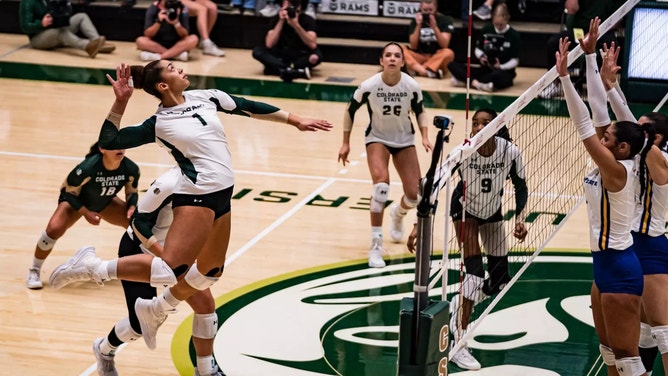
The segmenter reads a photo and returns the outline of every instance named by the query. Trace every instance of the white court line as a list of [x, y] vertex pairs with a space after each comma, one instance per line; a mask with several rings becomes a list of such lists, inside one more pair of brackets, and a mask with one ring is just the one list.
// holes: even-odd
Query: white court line
[[[336, 181], [336, 179], [330, 178], [319, 187], [288, 211], [272, 223], [226, 259], [225, 266], [227, 266], [250, 249], [254, 245], [292, 216], [299, 210], [304, 207], [307, 203]], [[90, 376], [97, 368], [97, 363], [94, 363], [79, 376]], [[124, 344], [116, 350], [116, 355], [126, 346]]]
[[[332, 177], [312, 175], [292, 174], [273, 172], [268, 172], [245, 170], [234, 170], [234, 174], [239, 174], [265, 176], [278, 177], [294, 178], [314, 180], [325, 180], [332, 179]], [[84, 157], [77, 157], [43, 154], [4, 151], [0, 151], [0, 155], [1, 155], [41, 159], [62, 160], [82, 161]], [[140, 162], [132, 160], [140, 166], [160, 167], [171, 168], [174, 164], [155, 163], [147, 162]], [[345, 178], [334, 178], [334, 180], [341, 182], [349, 182], [371, 184], [372, 180]], [[391, 185], [401, 185], [401, 182], [392, 182]]]

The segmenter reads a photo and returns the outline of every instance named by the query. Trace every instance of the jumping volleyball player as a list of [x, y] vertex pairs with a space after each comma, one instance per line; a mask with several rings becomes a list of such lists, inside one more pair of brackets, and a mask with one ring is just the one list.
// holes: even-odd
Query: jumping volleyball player
[[[121, 279], [129, 315], [117, 322], [107, 336], [98, 338], [93, 342], [93, 351], [97, 360], [97, 368], [99, 376], [113, 376], [118, 374], [115, 365], [115, 352], [124, 343], [133, 342], [141, 336], [141, 329], [134, 307], [137, 298], [151, 299], [157, 295], [156, 287], [172, 284], [172, 272], [158, 269], [164, 265], [159, 258], [162, 254], [165, 237], [173, 218], [171, 201], [174, 189], [181, 173], [179, 167], [174, 167], [156, 179], [139, 201], [136, 212], [119, 245], [119, 259], [110, 261], [116, 264], [116, 275], [102, 276], [94, 275], [89, 271], [96, 270], [102, 260], [96, 257], [94, 247], [84, 247], [77, 251], [70, 260], [55, 269], [50, 278], [52, 287], [61, 288], [75, 281], [98, 281], [116, 279]], [[213, 358], [213, 342], [218, 326], [218, 319], [215, 310], [215, 303], [209, 288], [198, 292], [186, 300], [194, 312], [192, 331], [197, 361], [195, 376], [224, 376]], [[146, 254], [156, 256], [151, 263], [152, 270], [149, 277], [144, 269], [133, 268], [127, 256]]]
[[404, 194], [398, 204], [394, 204], [390, 209], [392, 223], [390, 235], [393, 241], [399, 242], [403, 237], [403, 219], [406, 213], [417, 206], [418, 184], [421, 174], [415, 144], [415, 129], [410, 117], [411, 111], [415, 114], [421, 136], [421, 142], [426, 151], [430, 151], [434, 148], [429, 140], [421, 90], [415, 80], [401, 70], [405, 63], [403, 51], [399, 44], [392, 42], [384, 46], [380, 59], [381, 71], [363, 82], [354, 93], [344, 114], [343, 141], [337, 159], [346, 165], [350, 151], [350, 136], [356, 111], [365, 104], [370, 115], [370, 122], [365, 131], [365, 138], [367, 161], [373, 184], [370, 207], [371, 239], [368, 261], [370, 267], [382, 268], [386, 265], [383, 259], [382, 234], [383, 215], [389, 192], [389, 161], [391, 157], [402, 182]]

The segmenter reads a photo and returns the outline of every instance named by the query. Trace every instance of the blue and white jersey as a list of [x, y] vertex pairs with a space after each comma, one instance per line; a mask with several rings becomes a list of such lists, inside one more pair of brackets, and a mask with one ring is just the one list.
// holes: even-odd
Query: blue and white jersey
[[598, 167], [591, 171], [584, 179], [584, 189], [590, 226], [590, 247], [593, 252], [604, 251], [609, 249], [624, 250], [630, 247], [633, 243], [631, 232], [635, 202], [637, 180], [635, 169], [636, 163], [632, 160], [621, 160], [617, 162], [622, 164], [626, 170], [626, 184], [619, 192], [610, 192], [602, 187], [601, 177]]
[[[666, 215], [668, 212], [668, 184], [664, 185], [656, 185], [646, 172], [645, 177], [646, 190], [643, 195], [636, 200], [635, 216], [634, 217], [632, 231], [647, 235], [653, 237], [664, 235], [666, 228]], [[663, 157], [668, 161], [668, 154], [662, 150]]]
[[414, 111], [416, 117], [423, 112], [423, 97], [417, 81], [402, 71], [400, 81], [391, 87], [382, 80], [382, 73], [378, 73], [361, 83], [354, 93], [348, 109], [350, 118], [354, 121], [354, 113], [361, 106], [366, 104], [370, 118], [370, 122], [365, 132], [365, 143], [379, 142], [390, 147], [400, 148], [414, 145], [414, 138], [415, 130], [409, 114]]

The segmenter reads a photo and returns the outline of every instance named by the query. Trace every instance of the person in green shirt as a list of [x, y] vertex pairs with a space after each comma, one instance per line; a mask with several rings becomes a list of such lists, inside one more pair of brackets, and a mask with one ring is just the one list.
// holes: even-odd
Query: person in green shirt
[[404, 55], [406, 62], [406, 68], [412, 73], [421, 76], [441, 79], [449, 63], [454, 61], [454, 53], [449, 47], [452, 33], [454, 29], [452, 18], [437, 12], [437, 0], [421, 0], [420, 5], [420, 10], [409, 25], [409, 44], [404, 47]]
[[[40, 50], [49, 50], [64, 47], [71, 47], [86, 51], [89, 57], [94, 58], [99, 53], [110, 53], [116, 48], [111, 44], [107, 44], [105, 37], [100, 35], [87, 14], [83, 12], [72, 14], [72, 7], [68, 0], [21, 0], [19, 7], [19, 21], [21, 29], [29, 38], [31, 47]], [[87, 38], [79, 38], [78, 33], [82, 34]]]
[[[35, 248], [32, 265], [29, 271], [26, 284], [29, 289], [41, 289], [43, 286], [40, 275], [42, 265], [51, 252], [57, 240], [64, 235], [66, 231], [82, 217], [92, 225], [100, 225], [101, 218], [114, 225], [126, 228], [135, 209], [138, 199], [138, 182], [140, 174], [139, 168], [135, 163], [125, 156], [125, 150], [109, 150], [100, 148], [96, 142], [91, 147], [84, 160], [73, 169], [62, 184], [57, 208], [50, 219], [46, 228], [40, 236]], [[125, 190], [125, 201], [115, 196], [124, 188]]]

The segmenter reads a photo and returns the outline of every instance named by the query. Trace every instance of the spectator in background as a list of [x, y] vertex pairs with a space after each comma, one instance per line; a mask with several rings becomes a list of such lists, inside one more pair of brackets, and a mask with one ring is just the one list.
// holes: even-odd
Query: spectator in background
[[[551, 69], [555, 65], [556, 61], [555, 54], [559, 48], [559, 39], [566, 37], [575, 42], [570, 44], [571, 51], [577, 45], [577, 41], [585, 36], [589, 31], [589, 26], [590, 20], [598, 17], [603, 21], [613, 13], [623, 2], [622, 0], [603, 1], [595, 0], [565, 0], [566, 22], [566, 30], [554, 35], [548, 39], [546, 51], [547, 63], [547, 70]], [[542, 98], [553, 98], [562, 94], [561, 86], [559, 80], [555, 80], [538, 95]], [[617, 40], [612, 29], [599, 37], [597, 44], [597, 51], [601, 49], [605, 42], [609, 47], [612, 42]]]
[[189, 57], [189, 52], [197, 46], [198, 36], [189, 34], [189, 26], [188, 11], [179, 0], [161, 0], [150, 5], [146, 12], [144, 28], [144, 34], [136, 39], [136, 43], [139, 50], [141, 50], [140, 55], [141, 60], [148, 61], [166, 59], [176, 59], [182, 61], [188, 61]]
[[220, 57], [225, 56], [225, 52], [218, 47], [210, 38], [210, 34], [217, 19], [218, 13], [218, 7], [216, 3], [211, 0], [180, 0], [188, 10], [189, 16], [193, 17], [197, 17], [196, 27], [200, 38], [199, 48], [201, 48], [204, 54]]
[[[309, 1], [302, 1], [302, 7], [306, 6], [304, 13], [310, 16], [315, 19], [317, 14], [321, 12], [321, 0], [313, 0]], [[272, 17], [276, 16], [281, 8], [279, 4], [275, 1], [269, 0], [263, 8], [259, 12], [261, 16], [268, 17]]]
[[[509, 25], [510, 15], [506, 4], [502, 3], [495, 7], [492, 18], [492, 22], [483, 27], [480, 37], [476, 42], [475, 55], [480, 61], [480, 67], [470, 67], [471, 86], [479, 90], [491, 92], [495, 90], [505, 89], [513, 85], [513, 80], [516, 75], [515, 68], [519, 65], [520, 42], [520, 34]], [[452, 85], [458, 87], [466, 86], [466, 74], [467, 68], [466, 63], [451, 62], [448, 67], [452, 75]]]
[[[100, 35], [87, 14], [83, 12], [72, 14], [72, 6], [68, 0], [57, 1], [51, 0], [21, 0], [19, 7], [19, 21], [21, 29], [29, 38], [30, 46], [35, 49], [48, 50], [64, 47], [71, 47], [86, 51], [89, 57], [94, 58], [99, 53], [111, 53], [116, 47], [106, 43], [105, 37]], [[80, 38], [77, 33], [83, 34], [86, 38]]]
[[419, 11], [409, 25], [409, 45], [404, 48], [407, 69], [412, 73], [421, 76], [441, 79], [449, 63], [454, 60], [454, 52], [448, 48], [451, 38], [451, 34], [454, 30], [453, 21], [450, 17], [437, 12], [437, 0], [421, 0], [419, 7]]
[[255, 47], [252, 54], [254, 58], [264, 64], [264, 75], [279, 75], [283, 81], [289, 82], [296, 78], [310, 78], [310, 69], [321, 63], [323, 58], [317, 44], [316, 24], [313, 18], [303, 13], [301, 0], [284, 0], [281, 9], [271, 22], [270, 29], [267, 33], [264, 45]]
[[234, 7], [231, 12], [233, 14], [241, 14], [249, 16], [254, 16], [256, 8], [256, 0], [232, 0], [231, 5]]

